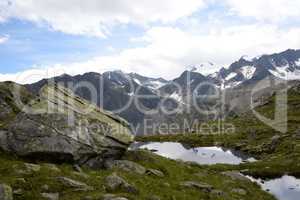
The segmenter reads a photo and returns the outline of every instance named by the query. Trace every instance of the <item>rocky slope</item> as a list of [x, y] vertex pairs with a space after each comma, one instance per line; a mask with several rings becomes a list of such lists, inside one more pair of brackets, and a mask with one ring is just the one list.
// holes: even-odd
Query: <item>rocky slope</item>
[[100, 170], [93, 170], [67, 164], [60, 164], [56, 165], [42, 162], [34, 163], [29, 163], [25, 160], [17, 159], [0, 151], [0, 195], [1, 200], [74, 200], [178, 200], [208, 199], [223, 200], [254, 200], [258, 199], [271, 200], [275, 199], [260, 188], [257, 184], [245, 179], [234, 178], [216, 170], [208, 169], [202, 166], [171, 160], [157, 156], [147, 151], [129, 151], [119, 160], [108, 165], [108, 168]]

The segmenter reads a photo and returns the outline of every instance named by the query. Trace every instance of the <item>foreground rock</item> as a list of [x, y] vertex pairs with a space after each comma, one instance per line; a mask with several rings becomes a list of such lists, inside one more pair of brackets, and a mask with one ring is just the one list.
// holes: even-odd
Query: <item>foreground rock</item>
[[154, 169], [147, 169], [146, 174], [149, 175], [150, 175], [162, 178], [165, 177], [164, 173], [158, 170]]
[[11, 187], [5, 184], [0, 184], [0, 200], [13, 200], [13, 192]]
[[190, 181], [188, 181], [186, 182], [181, 183], [182, 188], [183, 187], [192, 188], [207, 192], [211, 192], [213, 188], [214, 187], [205, 183]]
[[144, 175], [145, 174], [147, 170], [142, 166], [134, 162], [126, 160], [109, 160], [105, 162], [105, 167], [109, 169], [113, 169], [115, 168], [123, 170], [123, 171], [136, 173], [142, 175]]
[[233, 180], [248, 181], [250, 180], [244, 176], [238, 171], [225, 171], [227, 172], [223, 172], [222, 174], [229, 177]]
[[93, 189], [93, 187], [91, 187], [84, 183], [77, 181], [74, 180], [66, 177], [57, 177], [57, 180], [62, 184], [67, 187], [73, 188], [77, 191], [92, 191]]
[[138, 190], [133, 186], [128, 183], [122, 178], [118, 176], [118, 175], [114, 173], [115, 174], [113, 174], [109, 176], [105, 179], [105, 185], [108, 192], [114, 192], [120, 190], [129, 193], [137, 194], [138, 192]]
[[[0, 124], [4, 124], [2, 121], [6, 118], [10, 117], [11, 119], [5, 123], [4, 127], [0, 127], [0, 148], [23, 157], [61, 162], [75, 162], [81, 165], [86, 165], [93, 168], [99, 168], [103, 166], [103, 161], [107, 158], [119, 158], [124, 152], [133, 140], [133, 136], [127, 122], [120, 118], [102, 110], [86, 101], [76, 96], [70, 91], [61, 86], [54, 84], [55, 85], [46, 86], [41, 90], [39, 96], [34, 98], [21, 110], [17, 104], [15, 104], [14, 99], [19, 99], [14, 93], [10, 94], [9, 103], [5, 92], [0, 97], [0, 103], [5, 109], [0, 111]], [[8, 87], [14, 90], [13, 86], [9, 85]]]

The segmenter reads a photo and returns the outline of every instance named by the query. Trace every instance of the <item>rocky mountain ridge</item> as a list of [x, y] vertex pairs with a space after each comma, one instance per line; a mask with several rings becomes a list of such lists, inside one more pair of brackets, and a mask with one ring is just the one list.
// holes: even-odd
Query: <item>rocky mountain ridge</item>
[[[58, 82], [74, 90], [77, 95], [93, 102], [105, 109], [113, 112], [129, 121], [135, 127], [141, 125], [145, 119], [150, 119], [156, 121], [172, 121], [179, 115], [164, 115], [160, 110], [172, 110], [179, 108], [183, 113], [189, 107], [194, 106], [193, 97], [220, 94], [226, 93], [223, 104], [228, 108], [225, 112], [230, 113], [243, 112], [243, 109], [248, 108], [251, 102], [249, 102], [251, 91], [254, 87], [260, 85], [264, 86], [268, 82], [274, 80], [288, 81], [300, 79], [300, 50], [292, 50], [290, 49], [283, 52], [269, 55], [265, 55], [248, 60], [244, 57], [233, 63], [227, 68], [221, 68], [218, 72], [205, 76], [200, 73], [197, 67], [188, 71], [184, 71], [178, 78], [168, 81], [161, 78], [150, 78], [134, 73], [127, 74], [121, 71], [112, 71], [101, 74], [93, 72], [75, 76], [64, 75], [47, 80], [42, 80], [36, 83], [25, 86], [31, 91], [36, 92], [43, 86], [49, 82]], [[74, 87], [83, 82], [90, 84], [95, 90], [97, 97], [93, 100], [89, 90], [85, 86]], [[262, 96], [272, 94], [274, 89], [267, 88], [259, 95], [258, 99]], [[196, 100], [196, 104], [203, 104], [204, 100], [200, 98]], [[149, 114], [144, 110], [156, 110], [156, 114]], [[210, 62], [207, 66], [214, 66]], [[141, 94], [144, 98], [140, 98]], [[204, 116], [197, 116], [201, 118]], [[206, 105], [199, 106], [205, 107]]]

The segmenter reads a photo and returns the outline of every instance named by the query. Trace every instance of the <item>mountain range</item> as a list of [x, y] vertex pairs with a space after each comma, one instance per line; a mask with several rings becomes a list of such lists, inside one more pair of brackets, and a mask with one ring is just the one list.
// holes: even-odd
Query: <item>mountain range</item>
[[[249, 97], [251, 90], [259, 84], [263, 86], [270, 80], [284, 80], [290, 82], [300, 79], [300, 50], [294, 50], [290, 49], [283, 52], [268, 55], [264, 55], [250, 59], [242, 57], [237, 61], [232, 63], [228, 68], [222, 68], [217, 72], [206, 76], [198, 72], [199, 68], [194, 66], [192, 70], [184, 71], [179, 77], [172, 80], [166, 80], [162, 78], [152, 78], [133, 73], [127, 73], [120, 71], [110, 71], [103, 74], [92, 72], [81, 75], [71, 76], [66, 74], [50, 79], [45, 79], [35, 83], [25, 86], [32, 92], [37, 93], [43, 86], [52, 81], [62, 84], [67, 87], [74, 90], [76, 94], [85, 99], [90, 100], [99, 106], [107, 110], [114, 112], [127, 120], [141, 133], [146, 132], [143, 121], [146, 119], [160, 123], [165, 122], [169, 123], [178, 120], [179, 115], [185, 115], [186, 111], [189, 108], [194, 108], [193, 98], [197, 96], [196, 104], [200, 107], [206, 107], [213, 102], [217, 105], [214, 100], [207, 98], [211, 95], [218, 93], [226, 94], [223, 103], [226, 108], [226, 115], [236, 114], [245, 111], [250, 105]], [[260, 93], [257, 97], [256, 102], [263, 97], [272, 95], [275, 89], [271, 87], [263, 87], [268, 89]], [[190, 118], [196, 118], [201, 120], [205, 120], [207, 116], [198, 114], [194, 109], [188, 114]], [[92, 85], [98, 97], [93, 98], [91, 91], [87, 89], [87, 85]], [[162, 110], [173, 110], [180, 107], [180, 111], [166, 115]], [[141, 109], [149, 111], [156, 110], [156, 113], [145, 113], [140, 111]], [[213, 66], [210, 62], [206, 67]]]

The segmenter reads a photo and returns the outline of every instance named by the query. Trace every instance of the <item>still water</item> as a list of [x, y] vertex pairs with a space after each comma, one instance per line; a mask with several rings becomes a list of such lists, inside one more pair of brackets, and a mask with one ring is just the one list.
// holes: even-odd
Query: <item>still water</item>
[[264, 181], [260, 179], [256, 179], [249, 177], [252, 181], [256, 182], [261, 186], [263, 190], [267, 191], [275, 196], [277, 199], [282, 200], [299, 200], [300, 198], [300, 179], [296, 179], [295, 177], [289, 176], [282, 176], [284, 177]]
[[224, 148], [213, 146], [215, 147], [206, 147], [190, 148], [180, 143], [170, 142], [165, 142], [161, 143], [157, 142], [152, 142], [150, 143], [136, 143], [132, 145], [131, 149], [148, 149], [161, 156], [166, 157], [171, 159], [196, 162], [196, 163], [208, 165], [219, 164], [230, 164], [237, 165], [243, 162], [252, 162], [256, 160], [245, 155], [240, 152]]

